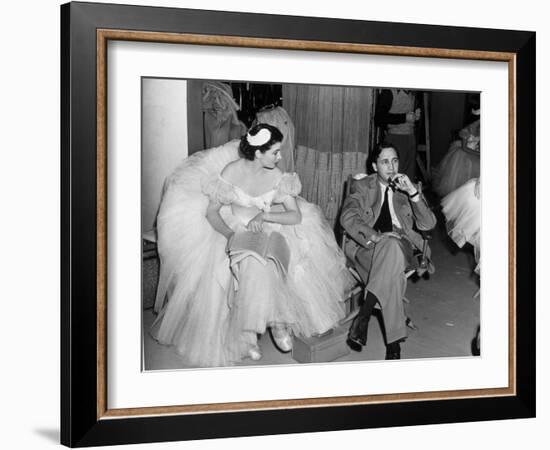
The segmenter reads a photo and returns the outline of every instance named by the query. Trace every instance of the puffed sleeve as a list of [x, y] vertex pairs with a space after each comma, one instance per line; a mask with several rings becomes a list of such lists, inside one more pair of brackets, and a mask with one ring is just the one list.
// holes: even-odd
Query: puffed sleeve
[[299, 177], [297, 173], [284, 173], [278, 185], [277, 191], [273, 201], [278, 202], [283, 202], [286, 197], [288, 196], [297, 197], [301, 191], [302, 187]]
[[221, 178], [218, 174], [207, 178], [203, 180], [202, 186], [202, 190], [205, 195], [208, 196], [211, 201], [216, 202], [223, 204], [230, 204], [234, 201], [235, 197], [234, 187], [229, 183]]

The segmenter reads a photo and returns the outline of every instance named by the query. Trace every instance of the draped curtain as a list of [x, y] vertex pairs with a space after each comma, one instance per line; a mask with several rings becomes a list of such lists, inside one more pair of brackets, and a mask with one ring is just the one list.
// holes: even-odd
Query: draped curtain
[[344, 184], [349, 174], [365, 172], [372, 130], [373, 102], [373, 88], [300, 85], [289, 85], [283, 85], [283, 105], [294, 123], [296, 131], [296, 169], [301, 179], [303, 187], [302, 194], [308, 201], [318, 204], [332, 225], [336, 224], [344, 190]]

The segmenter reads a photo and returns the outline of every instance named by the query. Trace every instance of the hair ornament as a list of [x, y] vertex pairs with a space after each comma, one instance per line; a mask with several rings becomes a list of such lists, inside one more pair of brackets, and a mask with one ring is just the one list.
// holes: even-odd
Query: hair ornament
[[248, 132], [246, 138], [248, 143], [253, 146], [260, 146], [267, 143], [271, 138], [271, 133], [268, 129], [264, 128], [262, 128], [256, 135], [252, 135]]

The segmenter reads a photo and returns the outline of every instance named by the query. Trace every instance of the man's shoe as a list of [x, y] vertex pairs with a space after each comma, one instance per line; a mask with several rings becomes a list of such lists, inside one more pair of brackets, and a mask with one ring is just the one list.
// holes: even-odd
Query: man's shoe
[[348, 338], [346, 342], [350, 349], [356, 352], [361, 352], [363, 347], [363, 346], [353, 341], [348, 337]]
[[365, 346], [367, 337], [369, 317], [366, 318], [359, 314], [354, 320], [350, 328], [348, 336], [348, 340], [360, 347]]
[[388, 360], [397, 360], [401, 359], [401, 350], [399, 341], [395, 342], [393, 342], [387, 345], [386, 348], [386, 355], [385, 359]]

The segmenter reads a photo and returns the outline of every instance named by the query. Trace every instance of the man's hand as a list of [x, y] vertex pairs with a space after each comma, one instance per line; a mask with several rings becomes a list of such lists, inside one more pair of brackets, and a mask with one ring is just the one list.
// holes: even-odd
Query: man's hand
[[405, 192], [410, 196], [414, 195], [417, 191], [416, 187], [412, 183], [407, 175], [399, 173], [393, 177], [392, 180], [395, 184], [398, 189]]
[[406, 122], [409, 123], [413, 123], [419, 120], [420, 120], [421, 114], [421, 110], [422, 109], [418, 108], [413, 112], [413, 111], [406, 113]]
[[374, 244], [379, 243], [382, 239], [390, 237], [395, 237], [393, 238], [401, 239], [401, 235], [397, 233], [393, 232], [386, 232], [384, 233], [376, 233], [370, 236], [368, 240], [371, 242], [376, 243]]

